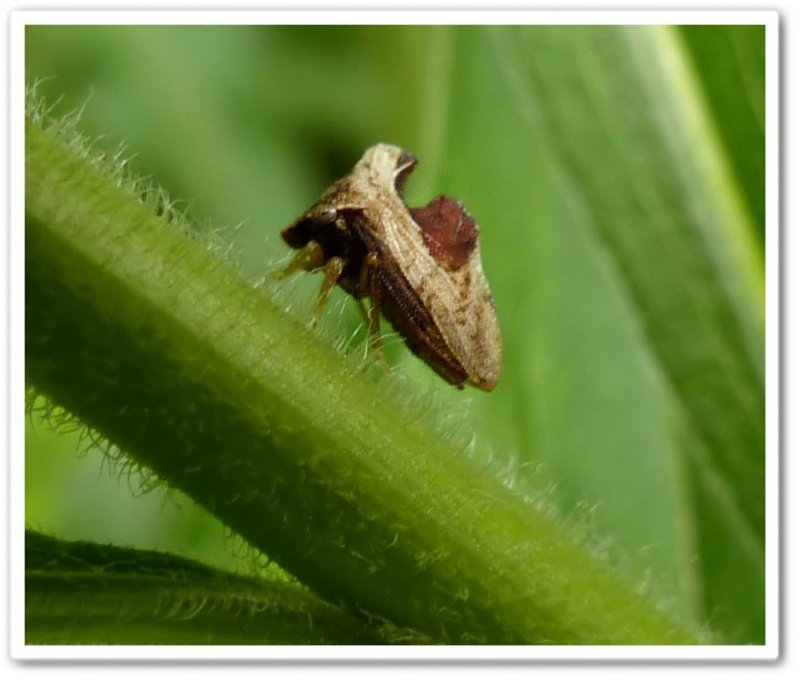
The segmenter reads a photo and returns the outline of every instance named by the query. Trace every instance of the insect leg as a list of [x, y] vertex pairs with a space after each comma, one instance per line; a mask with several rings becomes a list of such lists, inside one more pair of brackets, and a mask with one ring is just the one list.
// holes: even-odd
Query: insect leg
[[366, 328], [370, 327], [369, 326], [370, 320], [369, 314], [364, 304], [363, 299], [356, 299], [357, 304], [360, 312], [363, 318]]
[[282, 279], [297, 271], [312, 271], [321, 267], [324, 263], [324, 253], [319, 243], [314, 240], [310, 240], [303, 248], [298, 251], [286, 267], [273, 273], [272, 276], [277, 279]]
[[380, 336], [380, 297], [381, 293], [380, 289], [379, 280], [377, 276], [377, 255], [371, 252], [365, 259], [365, 266], [368, 270], [369, 292], [370, 302], [368, 331], [376, 348], [381, 352], [382, 346]]
[[320, 290], [313, 314], [312, 323], [316, 323], [321, 315], [328, 300], [331, 292], [342, 272], [344, 267], [344, 260], [339, 257], [331, 257], [325, 265], [325, 277]]
[[368, 316], [368, 331], [371, 343], [385, 369], [390, 370], [383, 351], [383, 345], [380, 333], [381, 299], [381, 289], [379, 275], [379, 259], [377, 254], [372, 252], [365, 257], [360, 274], [360, 283], [362, 290], [367, 291], [370, 298], [370, 306]]

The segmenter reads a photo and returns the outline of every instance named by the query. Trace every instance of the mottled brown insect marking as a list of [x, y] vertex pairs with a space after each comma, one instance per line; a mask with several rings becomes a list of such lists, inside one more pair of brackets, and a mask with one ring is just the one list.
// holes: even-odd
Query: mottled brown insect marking
[[402, 197], [405, 181], [417, 162], [414, 156], [393, 145], [378, 144], [368, 149], [351, 173], [330, 187], [320, 200], [281, 233], [285, 242], [299, 251], [282, 275], [299, 270], [324, 271], [325, 275], [315, 313], [320, 313], [335, 283], [358, 300], [369, 297], [368, 328], [373, 341], [379, 348], [379, 319], [382, 314], [404, 339], [409, 349], [449, 382], [460, 388], [467, 383], [488, 391], [496, 386], [502, 367], [502, 343], [492, 298], [482, 270], [477, 224], [457, 200], [440, 196], [424, 207], [409, 210]]
[[475, 222], [458, 201], [440, 195], [431, 201], [427, 206], [410, 210], [412, 217], [422, 229], [424, 242], [437, 262], [450, 271], [456, 270], [465, 265], [476, 246], [478, 235]]

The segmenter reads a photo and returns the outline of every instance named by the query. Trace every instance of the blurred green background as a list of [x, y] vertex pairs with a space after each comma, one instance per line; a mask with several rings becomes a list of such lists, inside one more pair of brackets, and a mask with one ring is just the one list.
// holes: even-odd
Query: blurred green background
[[[594, 228], [598, 207], [634, 233], [660, 220], [668, 231], [673, 203], [658, 194], [673, 175], [684, 181], [685, 201], [701, 223], [718, 227], [715, 215], [728, 216], [706, 242], [738, 311], [757, 367], [763, 352], [764, 134], [764, 27], [211, 27], [37, 27], [26, 31], [26, 71], [59, 115], [81, 109], [81, 128], [109, 152], [124, 142], [133, 170], [158, 182], [207, 229], [226, 224], [244, 273], [254, 281], [288, 253], [278, 234], [332, 182], [347, 172], [368, 146], [385, 140], [414, 152], [420, 161], [406, 188], [409, 205], [420, 205], [441, 192], [458, 197], [480, 224], [484, 266], [495, 296], [504, 336], [506, 370], [492, 394], [453, 391], [397, 344], [391, 360], [409, 373], [456, 427], [475, 427], [474, 449], [489, 470], [557, 512], [657, 598], [698, 623], [722, 629], [731, 640], [755, 641], [763, 631], [763, 594], [759, 592], [759, 556], [734, 526], [727, 535], [702, 510], [709, 497], [686, 455], [684, 418], [644, 327], [641, 300], [615, 250]], [[106, 464], [100, 452], [79, 444], [77, 433], [52, 433], [34, 416], [28, 422], [26, 452], [26, 515], [29, 526], [65, 538], [83, 538], [173, 551], [220, 566], [249, 570], [248, 549], [226, 537], [218, 522], [175, 491], [137, 495], [137, 478]], [[359, 323], [357, 309], [338, 294], [324, 321], [342, 337]], [[288, 284], [299, 305], [309, 307], [319, 279], [299, 277]], [[574, 156], [556, 133], [560, 125], [585, 134], [586, 145]], [[581, 176], [605, 180], [601, 206], [582, 183]], [[743, 566], [737, 551], [748, 551], [756, 566]], [[626, 208], [632, 194], [642, 199], [635, 212]], [[698, 172], [709, 184], [697, 186], [690, 172]], [[685, 272], [675, 271], [675, 284], [684, 285]], [[670, 258], [671, 241], [664, 239], [663, 256]], [[550, 95], [559, 106], [541, 104]]]

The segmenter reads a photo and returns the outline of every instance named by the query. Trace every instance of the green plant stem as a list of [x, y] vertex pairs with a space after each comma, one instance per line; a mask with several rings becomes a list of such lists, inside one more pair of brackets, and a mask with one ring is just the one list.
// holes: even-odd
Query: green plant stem
[[375, 622], [368, 622], [320, 600], [297, 584], [234, 575], [216, 571], [196, 562], [162, 553], [81, 542], [67, 542], [30, 531], [26, 533], [26, 643], [33, 644], [369, 644], [399, 642], [425, 643], [425, 637]]
[[469, 458], [387, 394], [386, 385], [355, 374], [348, 362], [228, 271], [227, 267], [156, 214], [55, 131], [32, 122], [26, 132], [26, 373], [36, 387], [117, 444], [136, 461], [188, 494], [323, 597], [451, 642], [598, 644], [691, 644], [697, 639], [643, 601], [633, 585], [622, 580], [572, 541], [568, 533], [474, 465]]

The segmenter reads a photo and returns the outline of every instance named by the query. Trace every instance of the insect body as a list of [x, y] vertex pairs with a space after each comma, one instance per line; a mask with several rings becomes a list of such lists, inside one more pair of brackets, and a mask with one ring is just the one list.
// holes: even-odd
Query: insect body
[[494, 304], [481, 264], [477, 225], [458, 201], [440, 195], [423, 208], [408, 209], [402, 196], [404, 182], [416, 163], [416, 158], [394, 145], [378, 144], [368, 149], [350, 174], [329, 187], [320, 200], [281, 233], [287, 244], [301, 251], [283, 272], [325, 270], [316, 312], [320, 314], [335, 283], [359, 301], [368, 296], [371, 302], [368, 318], [370, 335], [377, 340], [381, 313], [403, 337], [409, 348], [447, 381], [461, 388], [466, 382], [487, 391], [495, 387], [502, 368], [502, 345]]

